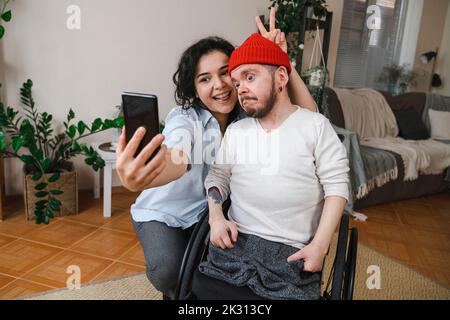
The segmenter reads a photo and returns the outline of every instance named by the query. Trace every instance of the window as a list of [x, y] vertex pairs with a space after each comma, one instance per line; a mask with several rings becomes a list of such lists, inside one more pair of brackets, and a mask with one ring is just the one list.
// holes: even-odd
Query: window
[[404, 24], [406, 17], [406, 0], [345, 0], [344, 5], [339, 46], [338, 50], [334, 83], [335, 87], [353, 88], [366, 87], [380, 89], [376, 81], [385, 65], [399, 63]]

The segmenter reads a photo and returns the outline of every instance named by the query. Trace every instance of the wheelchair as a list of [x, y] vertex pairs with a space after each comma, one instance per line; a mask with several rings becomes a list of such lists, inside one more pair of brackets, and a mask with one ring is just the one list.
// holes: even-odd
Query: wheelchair
[[[194, 229], [187, 246], [181, 266], [175, 296], [175, 300], [196, 300], [200, 299], [215, 300], [263, 300], [264, 298], [257, 296], [249, 287], [238, 287], [216, 279], [201, 274], [198, 267], [201, 262], [206, 260], [209, 244], [210, 246], [209, 235], [208, 210], [207, 208]], [[340, 223], [336, 253], [328, 280], [320, 300], [352, 300], [355, 276], [358, 240], [358, 230], [354, 228], [349, 229], [349, 214], [344, 213]], [[231, 202], [228, 200], [224, 207], [224, 212], [227, 212]], [[329, 259], [329, 251], [326, 258]]]

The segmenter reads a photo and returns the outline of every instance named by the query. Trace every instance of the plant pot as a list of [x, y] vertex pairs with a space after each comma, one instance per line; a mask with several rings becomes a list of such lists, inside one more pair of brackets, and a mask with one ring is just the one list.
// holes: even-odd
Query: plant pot
[[[64, 192], [62, 195], [56, 197], [62, 202], [60, 211], [55, 213], [55, 216], [65, 216], [78, 214], [78, 194], [77, 175], [72, 163], [67, 163], [66, 171], [61, 172], [60, 178], [57, 182], [49, 183], [49, 190], [54, 189], [60, 190]], [[35, 186], [42, 182], [46, 182], [52, 174], [45, 174], [39, 181], [33, 181], [29, 168], [25, 166], [24, 169], [24, 200], [26, 216], [27, 220], [35, 220], [35, 201], [41, 200], [35, 196], [36, 191]]]

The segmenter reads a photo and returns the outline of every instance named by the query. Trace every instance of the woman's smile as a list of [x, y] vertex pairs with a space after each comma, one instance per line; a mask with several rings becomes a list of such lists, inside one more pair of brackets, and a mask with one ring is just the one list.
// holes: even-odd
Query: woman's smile
[[232, 92], [233, 91], [229, 91], [213, 96], [213, 98], [214, 100], [220, 103], [226, 103], [230, 100]]

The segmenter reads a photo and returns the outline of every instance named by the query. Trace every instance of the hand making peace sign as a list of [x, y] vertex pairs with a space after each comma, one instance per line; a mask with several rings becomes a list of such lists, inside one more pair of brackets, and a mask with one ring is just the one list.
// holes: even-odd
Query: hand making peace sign
[[276, 29], [276, 17], [275, 19], [276, 10], [273, 6], [270, 11], [269, 26], [269, 31], [267, 31], [259, 16], [256, 16], [255, 20], [259, 30], [262, 36], [275, 43], [280, 46], [280, 47], [286, 54], [288, 49], [285, 34], [280, 29]]

